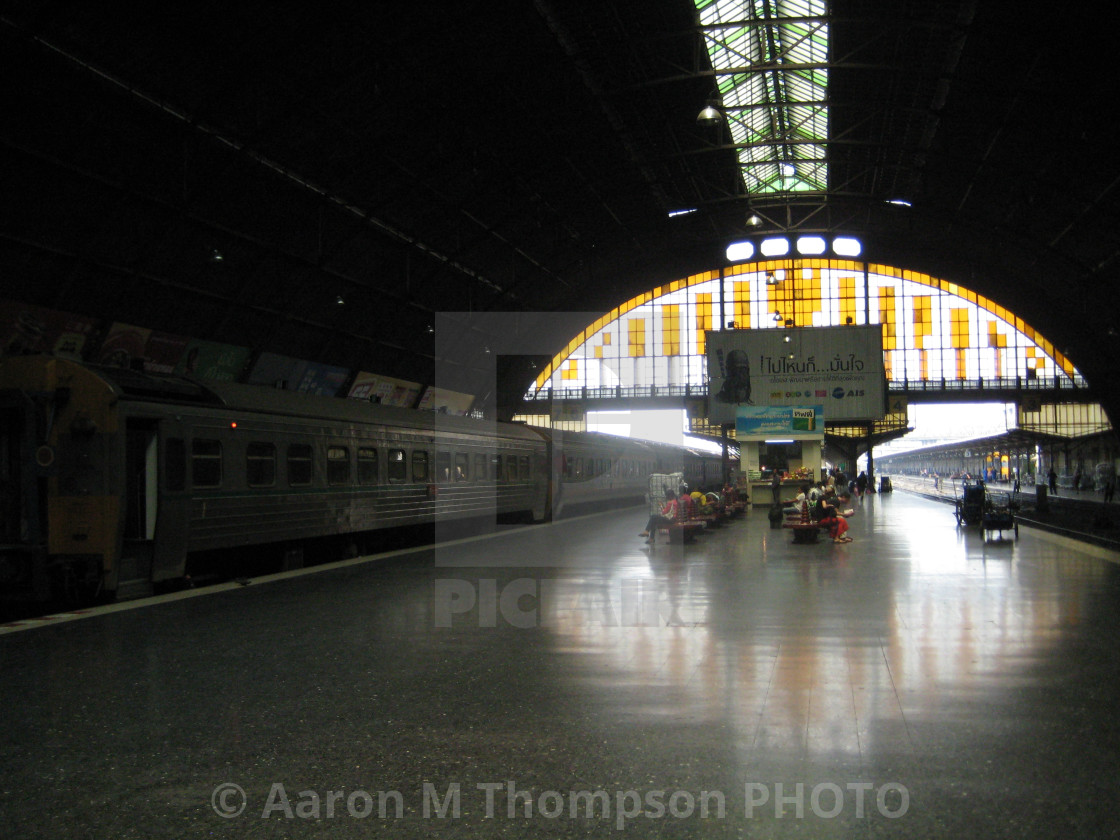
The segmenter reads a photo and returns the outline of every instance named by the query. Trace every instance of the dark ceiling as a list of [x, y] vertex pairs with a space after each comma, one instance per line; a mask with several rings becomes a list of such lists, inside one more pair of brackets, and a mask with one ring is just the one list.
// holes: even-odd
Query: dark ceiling
[[[490, 346], [556, 353], [587, 318], [665, 281], [721, 266], [728, 240], [771, 230], [847, 232], [864, 238], [866, 259], [931, 273], [975, 290], [1020, 314], [1070, 355], [1109, 407], [1117, 407], [1113, 389], [1120, 240], [1120, 169], [1112, 137], [1120, 110], [1112, 61], [1114, 22], [1078, 3], [1044, 16], [1013, 3], [883, 0], [832, 3], [830, 190], [811, 199], [765, 202], [743, 195], [728, 134], [695, 122], [714, 85], [690, 0], [384, 3], [373, 1], [322, 5], [245, 2], [111, 5], [70, 2], [9, 3], [0, 21], [0, 52], [8, 104], [0, 124], [3, 159], [2, 298], [426, 382], [451, 370], [461, 390], [484, 391]], [[506, 401], [529, 383], [531, 360], [499, 354], [498, 381]], [[427, 329], [438, 322], [456, 335], [438, 342]], [[759, 231], [744, 226], [752, 210], [767, 220]], [[686, 207], [700, 211], [670, 220], [668, 211]], [[521, 312], [517, 318], [483, 319], [495, 312]]]

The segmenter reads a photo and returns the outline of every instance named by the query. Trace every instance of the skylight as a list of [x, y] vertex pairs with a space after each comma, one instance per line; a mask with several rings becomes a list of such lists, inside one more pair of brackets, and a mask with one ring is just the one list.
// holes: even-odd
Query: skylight
[[734, 142], [746, 188], [750, 195], [826, 191], [828, 176], [825, 148], [829, 125], [827, 98], [829, 33], [826, 0], [695, 0], [722, 104]]

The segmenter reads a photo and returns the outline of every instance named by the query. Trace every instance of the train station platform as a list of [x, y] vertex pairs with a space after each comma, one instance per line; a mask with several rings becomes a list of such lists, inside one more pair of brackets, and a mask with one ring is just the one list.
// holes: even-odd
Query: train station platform
[[511, 837], [774, 838], [1103, 838], [1120, 836], [1115, 790], [1120, 773], [1120, 571], [1116, 553], [1033, 528], [995, 540], [958, 527], [949, 506], [909, 493], [867, 497], [850, 520], [852, 544], [794, 544], [789, 530], [772, 530], [761, 509], [687, 544], [646, 546], [639, 536], [647, 512], [630, 509], [162, 597], [0, 628], [2, 734], [0, 813], [5, 838], [193, 838]]

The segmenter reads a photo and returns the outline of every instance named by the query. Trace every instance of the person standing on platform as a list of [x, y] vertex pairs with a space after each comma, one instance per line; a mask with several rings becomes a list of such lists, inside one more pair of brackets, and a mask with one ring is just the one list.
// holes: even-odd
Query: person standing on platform
[[1057, 475], [1053, 467], [1051, 467], [1048, 474], [1048, 480], [1049, 490], [1052, 495], [1057, 493]]
[[782, 472], [778, 469], [774, 469], [771, 481], [772, 499], [773, 504], [777, 506], [781, 504], [780, 496], [782, 476]]

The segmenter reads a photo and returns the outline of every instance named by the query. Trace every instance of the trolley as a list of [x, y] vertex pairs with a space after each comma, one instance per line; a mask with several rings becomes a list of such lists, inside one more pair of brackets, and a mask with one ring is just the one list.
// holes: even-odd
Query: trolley
[[1003, 530], [1013, 530], [1017, 539], [1018, 535], [1018, 525], [1015, 520], [1014, 511], [1015, 507], [1008, 492], [998, 492], [988, 491], [986, 495], [981, 524], [981, 531], [987, 537], [988, 533], [994, 531], [999, 532], [1001, 540]]
[[982, 523], [986, 501], [985, 485], [983, 481], [971, 479], [967, 479], [963, 482], [961, 497], [956, 499], [955, 515], [958, 525], [976, 525]]

